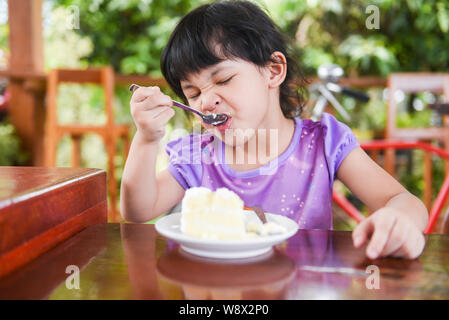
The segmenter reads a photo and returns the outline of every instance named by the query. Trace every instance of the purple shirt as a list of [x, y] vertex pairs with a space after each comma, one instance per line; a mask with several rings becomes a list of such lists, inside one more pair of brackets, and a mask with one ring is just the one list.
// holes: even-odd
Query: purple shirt
[[191, 134], [170, 142], [166, 145], [166, 150], [170, 158], [168, 169], [184, 189], [202, 186], [215, 190], [221, 187], [226, 187], [239, 195], [247, 207], [258, 205], [268, 212], [286, 216], [296, 221], [301, 229], [326, 229], [331, 230], [333, 226], [332, 215], [332, 188], [336, 173], [341, 163], [348, 153], [359, 145], [355, 136], [346, 125], [336, 120], [332, 115], [324, 113], [320, 121], [316, 122], [306, 119], [295, 118], [295, 128], [293, 137], [287, 149], [276, 158], [259, 168], [247, 171], [234, 171], [226, 164], [224, 143], [212, 134]]

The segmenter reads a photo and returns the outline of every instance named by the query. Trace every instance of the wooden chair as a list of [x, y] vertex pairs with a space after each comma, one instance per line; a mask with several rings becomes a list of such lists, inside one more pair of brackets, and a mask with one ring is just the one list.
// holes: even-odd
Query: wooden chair
[[[436, 141], [442, 142], [445, 150], [449, 151], [449, 116], [445, 115], [443, 118], [443, 127], [416, 128], [397, 128], [396, 124], [397, 104], [395, 97], [395, 91], [400, 90], [406, 93], [414, 93], [428, 91], [435, 93], [443, 93], [445, 101], [449, 103], [449, 89], [444, 90], [445, 82], [449, 81], [449, 74], [439, 73], [399, 73], [388, 76], [387, 85], [389, 90], [387, 120], [386, 135], [386, 140], [408, 140], [423, 141], [427, 142]], [[432, 156], [430, 152], [425, 152], [424, 161], [425, 166], [424, 173], [425, 186], [424, 195], [424, 202], [429, 209], [432, 201]], [[385, 168], [390, 174], [394, 175], [395, 155], [393, 149], [387, 149], [385, 153]], [[449, 172], [449, 164], [446, 160], [446, 173]]]
[[[75, 69], [57, 69], [51, 70], [48, 76], [47, 89], [47, 106], [45, 126], [45, 135], [44, 162], [45, 166], [54, 167], [56, 162], [56, 151], [59, 140], [65, 135], [69, 135], [72, 142], [72, 167], [80, 167], [80, 148], [82, 136], [89, 133], [93, 133], [102, 137], [108, 157], [108, 181], [107, 181], [109, 200], [109, 221], [116, 222], [119, 216], [116, 203], [118, 198], [117, 191], [117, 182], [114, 171], [115, 171], [114, 160], [116, 153], [117, 142], [122, 138], [124, 142], [125, 160], [129, 149], [129, 133], [130, 129], [128, 125], [117, 125], [114, 121], [113, 103], [114, 97], [114, 71], [110, 66], [98, 69], [77, 70]], [[60, 83], [74, 83], [83, 84], [90, 83], [102, 85], [104, 92], [105, 110], [107, 117], [105, 125], [82, 125], [78, 124], [62, 125], [58, 123], [57, 112], [57, 105], [58, 87]]]

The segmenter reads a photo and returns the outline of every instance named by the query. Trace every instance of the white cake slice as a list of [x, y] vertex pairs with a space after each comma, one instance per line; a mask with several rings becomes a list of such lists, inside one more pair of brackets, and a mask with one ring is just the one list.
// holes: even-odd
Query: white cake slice
[[182, 201], [181, 232], [191, 236], [207, 239], [240, 239], [247, 236], [244, 209], [244, 203], [237, 194], [230, 190], [225, 188], [220, 188], [213, 192], [209, 189], [204, 187], [195, 187], [187, 190]]

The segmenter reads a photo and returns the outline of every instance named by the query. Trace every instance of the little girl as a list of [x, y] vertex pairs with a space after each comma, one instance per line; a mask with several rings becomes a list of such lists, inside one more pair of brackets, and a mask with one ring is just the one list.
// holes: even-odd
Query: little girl
[[258, 205], [268, 212], [283, 215], [295, 220], [304, 229], [332, 229], [332, 190], [334, 179], [338, 178], [373, 211], [372, 215], [361, 222], [353, 232], [354, 247], [360, 247], [369, 240], [366, 250], [367, 256], [372, 259], [388, 256], [402, 257], [413, 259], [419, 256], [425, 245], [423, 233], [427, 223], [428, 214], [424, 205], [367, 156], [348, 127], [326, 113], [319, 122], [300, 119], [302, 101], [294, 88], [294, 82], [298, 80], [295, 63], [288, 54], [283, 36], [268, 16], [254, 3], [243, 1], [222, 1], [200, 6], [185, 16], [174, 30], [162, 55], [161, 66], [165, 78], [176, 94], [192, 107], [204, 113], [222, 113], [228, 116], [227, 122], [218, 126], [203, 124], [206, 133], [188, 135], [166, 144], [170, 160], [168, 168], [157, 175], [155, 169], [158, 144], [165, 133], [164, 127], [174, 113], [172, 100], [157, 87], [142, 87], [136, 90], [131, 99], [131, 112], [137, 128], [125, 167], [121, 187], [121, 212], [125, 220], [138, 223], [153, 219], [168, 211], [183, 199], [186, 188], [203, 186], [214, 190], [220, 187], [225, 187], [237, 193], [248, 207]]

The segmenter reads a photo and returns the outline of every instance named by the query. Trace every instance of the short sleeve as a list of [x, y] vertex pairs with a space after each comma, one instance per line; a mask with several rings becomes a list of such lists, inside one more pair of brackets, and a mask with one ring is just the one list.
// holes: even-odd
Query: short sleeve
[[359, 144], [354, 134], [347, 125], [339, 121], [333, 116], [327, 113], [323, 113], [320, 122], [324, 130], [324, 143], [325, 153], [330, 171], [330, 175], [334, 180], [338, 169], [345, 157], [354, 149], [359, 146]]
[[188, 135], [169, 142], [166, 146], [166, 151], [169, 156], [169, 162], [168, 169], [173, 176], [185, 190], [193, 187], [197, 187], [201, 185], [202, 175], [201, 150], [201, 135]]

